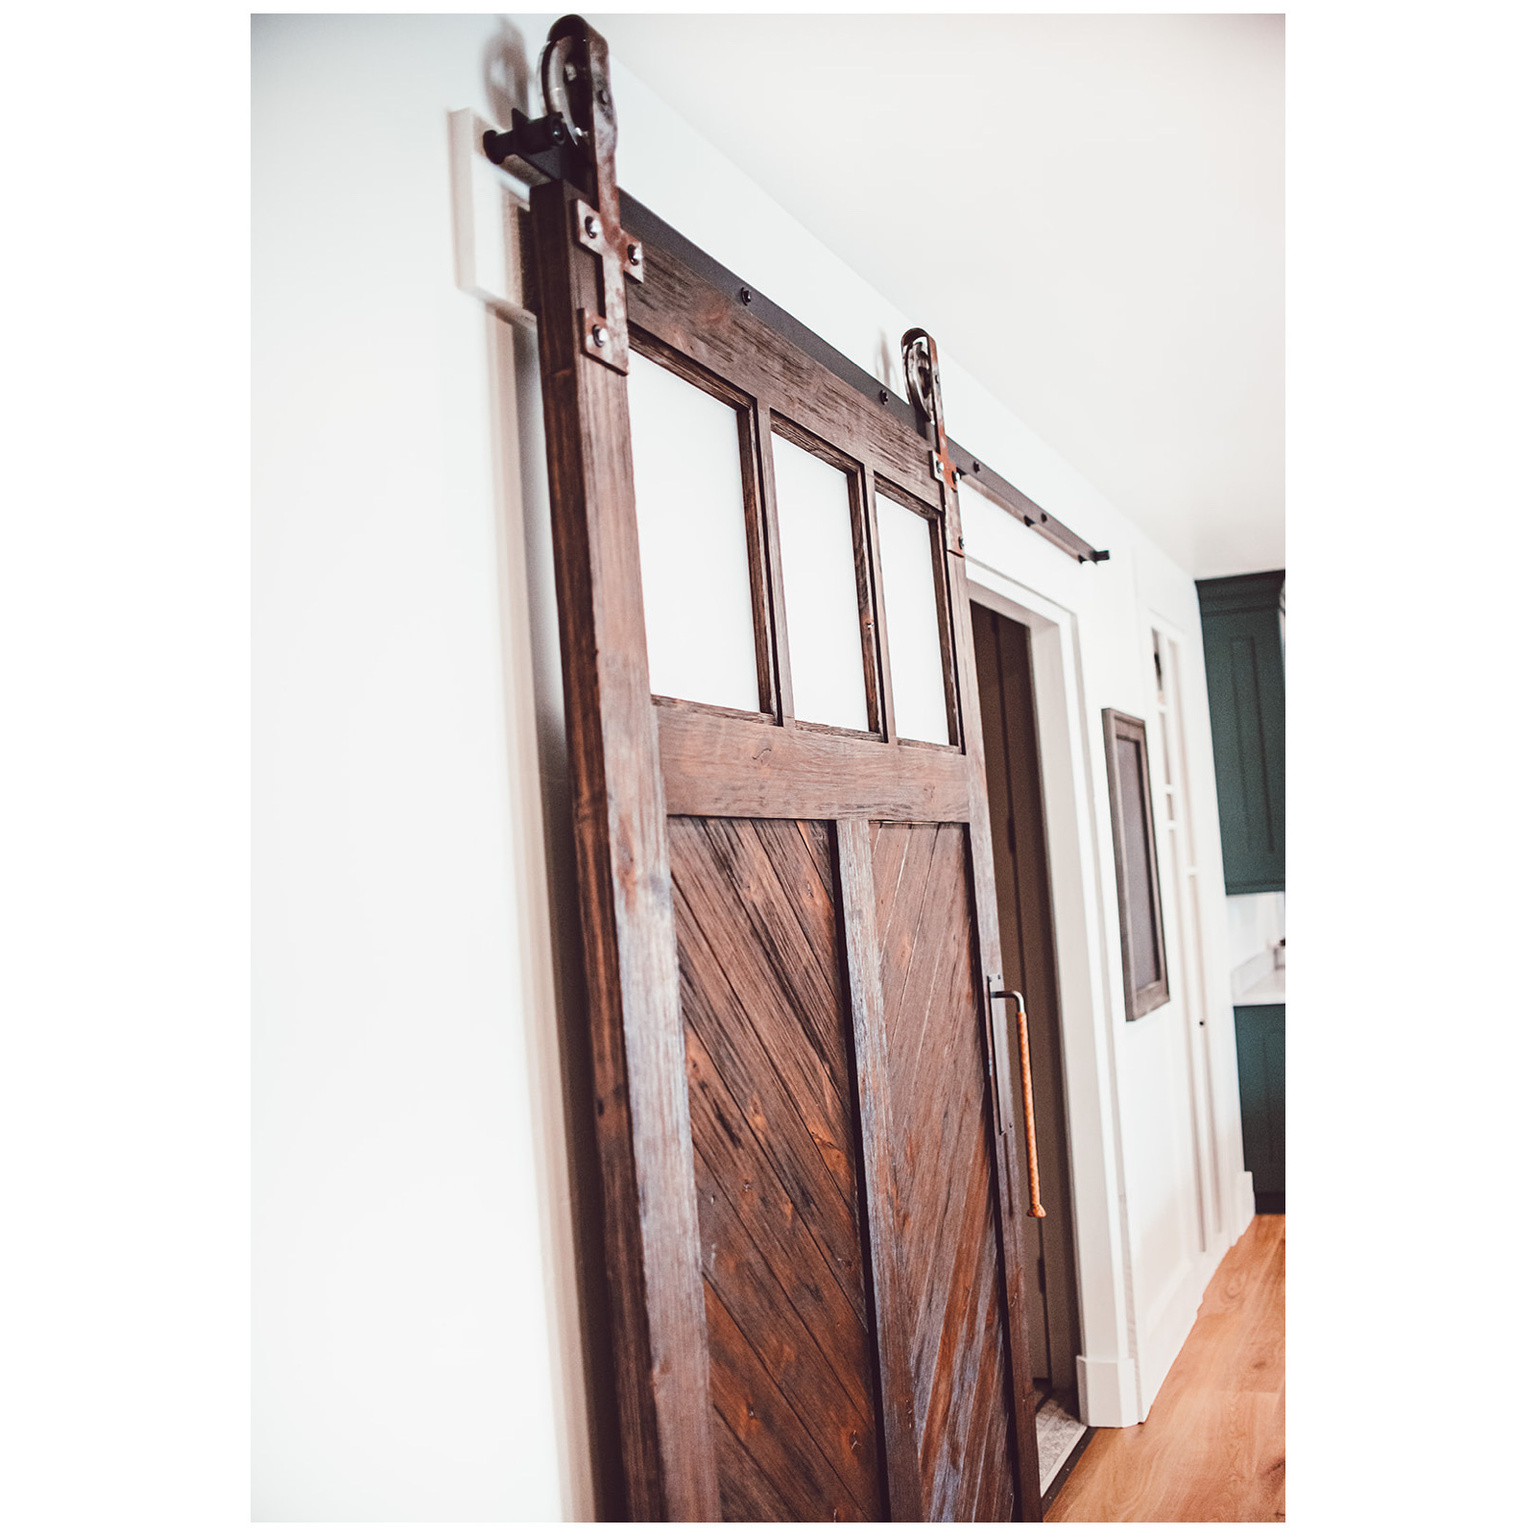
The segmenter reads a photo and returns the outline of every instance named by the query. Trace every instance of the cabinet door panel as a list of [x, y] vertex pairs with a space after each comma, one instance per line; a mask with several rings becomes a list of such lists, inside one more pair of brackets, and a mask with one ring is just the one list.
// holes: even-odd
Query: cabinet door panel
[[1281, 607], [1284, 571], [1198, 582], [1226, 888], [1230, 895], [1285, 889], [1285, 691]]

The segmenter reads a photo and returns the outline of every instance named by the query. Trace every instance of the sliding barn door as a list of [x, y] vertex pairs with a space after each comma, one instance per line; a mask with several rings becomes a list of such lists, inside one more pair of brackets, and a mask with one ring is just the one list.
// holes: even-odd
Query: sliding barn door
[[1040, 1518], [1022, 1271], [1017, 1029], [991, 995], [1001, 968], [969, 610], [954, 493], [935, 477], [927, 444], [766, 327], [741, 300], [654, 248], [628, 291], [627, 357], [617, 367], [591, 345], [592, 318], [606, 313], [601, 267], [582, 242], [574, 191], [556, 182], [534, 190], [532, 225], [604, 1202], [605, 1234], [629, 1507], [634, 1518], [834, 1520]]

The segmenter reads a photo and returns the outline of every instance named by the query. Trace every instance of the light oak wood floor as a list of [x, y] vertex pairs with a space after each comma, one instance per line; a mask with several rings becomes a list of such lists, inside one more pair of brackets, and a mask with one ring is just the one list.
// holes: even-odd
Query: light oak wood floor
[[1285, 1461], [1284, 1410], [1285, 1216], [1260, 1214], [1227, 1255], [1207, 1287], [1195, 1326], [1158, 1394], [1145, 1424], [1123, 1429], [1100, 1428], [1047, 1515], [1047, 1521], [1283, 1521]]

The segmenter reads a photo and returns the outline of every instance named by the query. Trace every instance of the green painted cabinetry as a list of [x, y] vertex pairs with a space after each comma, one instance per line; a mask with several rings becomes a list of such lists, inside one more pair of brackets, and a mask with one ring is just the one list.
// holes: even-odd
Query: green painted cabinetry
[[1283, 1208], [1285, 1157], [1285, 1004], [1234, 1007], [1245, 1165], [1253, 1176], [1254, 1190], [1261, 1209]]
[[1285, 890], [1285, 690], [1282, 629], [1284, 570], [1198, 582], [1218, 796], [1223, 859], [1228, 895]]

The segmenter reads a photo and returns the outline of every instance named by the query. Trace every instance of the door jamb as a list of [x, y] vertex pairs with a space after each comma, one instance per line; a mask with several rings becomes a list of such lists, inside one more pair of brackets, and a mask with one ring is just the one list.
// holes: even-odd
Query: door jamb
[[1080, 1412], [1085, 1424], [1122, 1427], [1140, 1422], [1131, 1261], [1111, 1009], [1110, 942], [1103, 918], [1098, 821], [1076, 614], [972, 557], [968, 562], [969, 598], [1029, 629], [1034, 666], [1047, 856], [1055, 934], [1069, 1166], [1073, 1201], [1081, 1348], [1077, 1364]]

